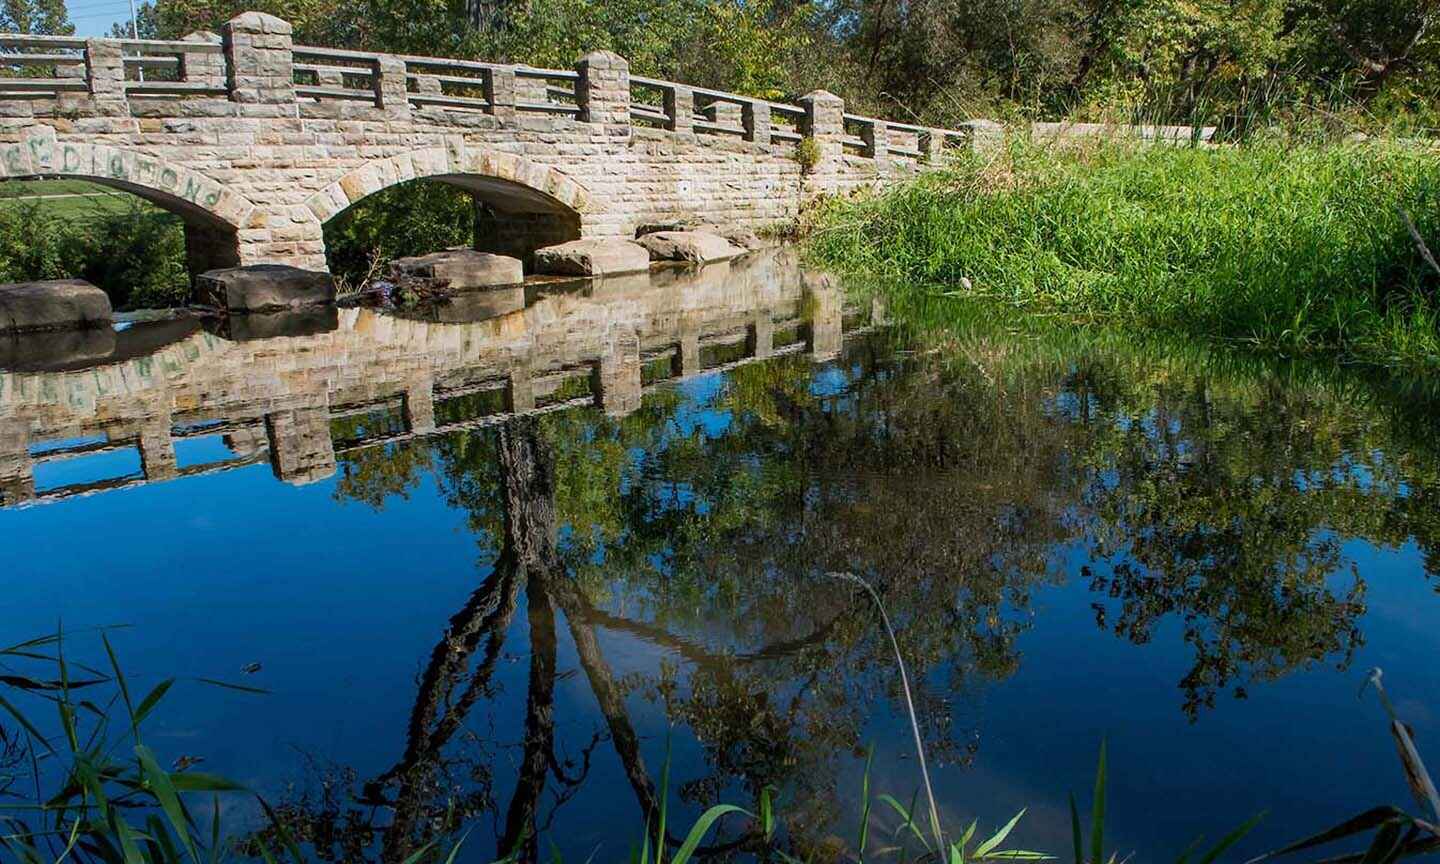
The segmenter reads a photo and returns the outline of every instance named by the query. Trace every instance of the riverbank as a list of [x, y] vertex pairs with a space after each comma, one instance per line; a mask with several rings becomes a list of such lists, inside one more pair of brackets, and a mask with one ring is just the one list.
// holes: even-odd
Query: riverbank
[[825, 264], [874, 277], [900, 316], [927, 326], [947, 326], [947, 304], [958, 298], [981, 298], [1028, 315], [1155, 329], [1289, 354], [1334, 353], [1348, 360], [1387, 366], [1440, 365], [1440, 275], [1426, 262], [1406, 223], [1408, 218], [1422, 238], [1440, 239], [1440, 160], [1432, 149], [1389, 143], [1319, 145], [1274, 141], [1229, 148], [1151, 147], [1112, 141], [1057, 147], [1017, 139], [996, 153], [971, 156], [888, 194], [827, 202], [804, 229], [812, 255]]

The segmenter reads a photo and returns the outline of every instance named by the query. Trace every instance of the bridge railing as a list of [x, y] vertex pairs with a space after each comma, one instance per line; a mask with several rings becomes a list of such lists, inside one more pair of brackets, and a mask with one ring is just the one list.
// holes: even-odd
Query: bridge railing
[[89, 88], [86, 79], [86, 39], [9, 34], [0, 37], [0, 95], [4, 99], [49, 99], [68, 92], [88, 92]]
[[608, 134], [627, 134], [631, 125], [746, 142], [766, 147], [792, 146], [813, 138], [824, 164], [849, 157], [917, 163], [937, 161], [948, 147], [973, 145], [977, 130], [940, 130], [844, 113], [844, 101], [820, 90], [790, 104], [631, 74], [626, 59], [604, 51], [585, 56], [573, 69], [547, 69], [453, 59], [366, 52], [293, 44], [288, 23], [261, 13], [243, 13], [225, 24], [224, 36], [201, 32], [176, 41], [78, 38], [0, 34], [0, 99], [36, 101], [35, 113], [166, 116], [171, 99], [212, 99], [235, 103], [225, 110], [199, 109], [205, 114], [274, 117], [277, 105], [296, 104], [301, 116], [392, 117], [422, 110], [438, 121], [448, 112], [490, 114], [503, 123], [524, 116], [546, 116], [604, 125]]
[[383, 103], [381, 54], [301, 46], [294, 46], [292, 70], [297, 98], [319, 101], [334, 100], [364, 103], [379, 106]]
[[227, 96], [225, 49], [215, 34], [197, 34], [185, 40], [119, 40], [0, 34], [0, 99], [57, 99], [72, 93], [121, 101], [133, 97], [159, 97], [174, 98]]

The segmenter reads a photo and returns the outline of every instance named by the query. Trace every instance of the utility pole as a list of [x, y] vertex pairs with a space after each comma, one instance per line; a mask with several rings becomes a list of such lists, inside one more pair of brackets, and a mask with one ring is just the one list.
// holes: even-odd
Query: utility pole
[[[136, 10], [135, 0], [129, 0], [132, 30], [132, 38], [138, 41], [140, 37], [138, 33], [138, 20]], [[139, 81], [144, 81], [144, 67], [141, 65], [137, 67], [137, 77]]]

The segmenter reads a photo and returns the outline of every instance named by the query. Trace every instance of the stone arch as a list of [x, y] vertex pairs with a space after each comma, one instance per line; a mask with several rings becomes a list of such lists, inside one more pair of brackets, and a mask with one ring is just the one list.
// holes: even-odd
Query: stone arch
[[21, 142], [0, 145], [0, 179], [15, 180], [61, 178], [80, 179], [126, 191], [180, 217], [185, 227], [188, 266], [192, 276], [207, 269], [236, 265], [240, 260], [239, 231], [256, 208], [248, 199], [201, 173], [161, 157], [133, 150], [96, 143], [58, 140], [54, 128], [39, 126], [24, 130]]
[[395, 185], [421, 179], [435, 180], [466, 189], [475, 197], [477, 207], [476, 248], [525, 258], [537, 247], [579, 238], [582, 220], [594, 206], [588, 189], [559, 169], [499, 150], [457, 144], [427, 147], [360, 165], [309, 197], [305, 204], [322, 225], [365, 198]]

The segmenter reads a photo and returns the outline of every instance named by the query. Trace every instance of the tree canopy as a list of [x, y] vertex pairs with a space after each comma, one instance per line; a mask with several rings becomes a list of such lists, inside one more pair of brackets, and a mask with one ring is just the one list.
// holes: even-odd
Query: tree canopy
[[[823, 0], [356, 0], [149, 0], [140, 14], [142, 35], [172, 39], [198, 29], [215, 29], [239, 11], [254, 7], [292, 21], [299, 42], [566, 67], [584, 52], [604, 48], [626, 55], [636, 72], [769, 97], [793, 97], [820, 87], [841, 95], [857, 110], [940, 123], [973, 116], [1009, 118], [1072, 117], [1220, 121], [1314, 106], [1354, 109], [1356, 116], [1435, 125], [1440, 64], [1440, 0]], [[20, 25], [35, 21], [37, 12], [8, 2], [9, 13]]]

